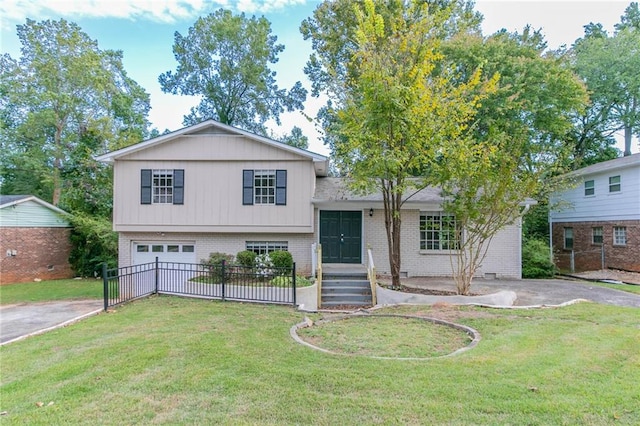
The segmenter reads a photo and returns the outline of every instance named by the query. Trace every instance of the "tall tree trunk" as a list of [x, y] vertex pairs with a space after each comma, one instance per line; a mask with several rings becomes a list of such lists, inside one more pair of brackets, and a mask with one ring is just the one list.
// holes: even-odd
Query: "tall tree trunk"
[[62, 144], [62, 133], [64, 124], [61, 120], [56, 126], [56, 130], [54, 138], [54, 157], [55, 155], [53, 166], [53, 190], [52, 203], [54, 206], [58, 206], [61, 196], [61, 171], [63, 155], [64, 155]]
[[632, 133], [632, 129], [630, 125], [626, 124], [625, 123], [624, 133], [625, 143], [624, 156], [628, 156], [631, 155], [631, 147]]
[[402, 194], [396, 194], [394, 190], [396, 186], [392, 181], [382, 181], [385, 222], [385, 228], [387, 236], [389, 262], [392, 281], [392, 288], [396, 289], [400, 287], [401, 249], [401, 222], [400, 209], [402, 198]]

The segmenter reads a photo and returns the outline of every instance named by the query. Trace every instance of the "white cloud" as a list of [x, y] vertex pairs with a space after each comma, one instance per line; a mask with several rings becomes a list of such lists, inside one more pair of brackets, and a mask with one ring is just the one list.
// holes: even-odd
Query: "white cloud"
[[264, 13], [277, 10], [295, 5], [303, 4], [308, 0], [216, 0], [212, 1], [204, 0], [47, 0], [3, 0], [0, 4], [0, 15], [3, 21], [3, 25], [21, 23], [27, 18], [39, 20], [53, 16], [72, 17], [144, 19], [170, 23], [178, 20], [197, 16], [220, 7], [229, 8], [237, 12]]

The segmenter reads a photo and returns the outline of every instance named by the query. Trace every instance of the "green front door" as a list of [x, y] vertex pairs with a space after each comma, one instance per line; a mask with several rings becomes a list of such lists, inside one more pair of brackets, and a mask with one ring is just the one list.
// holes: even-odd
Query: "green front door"
[[320, 211], [320, 243], [322, 246], [322, 263], [361, 263], [361, 253], [362, 211]]

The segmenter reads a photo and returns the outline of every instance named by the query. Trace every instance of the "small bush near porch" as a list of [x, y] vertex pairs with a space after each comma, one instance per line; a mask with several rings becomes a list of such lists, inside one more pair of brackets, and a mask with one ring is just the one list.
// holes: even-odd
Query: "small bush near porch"
[[[523, 310], [494, 310], [470, 307], [409, 307], [385, 309], [380, 313], [415, 314], [437, 317], [474, 327], [483, 337], [477, 347], [459, 356], [425, 361], [376, 360], [364, 357], [329, 355], [298, 344], [289, 335], [290, 326], [303, 320], [303, 314], [285, 306], [246, 304], [160, 296], [153, 296], [87, 319], [79, 323], [1, 347], [2, 371], [0, 410], [3, 425], [20, 424], [486, 424], [639, 424], [638, 384], [640, 380], [639, 309], [583, 303], [559, 309]], [[402, 329], [389, 329], [384, 332], [402, 333]]]

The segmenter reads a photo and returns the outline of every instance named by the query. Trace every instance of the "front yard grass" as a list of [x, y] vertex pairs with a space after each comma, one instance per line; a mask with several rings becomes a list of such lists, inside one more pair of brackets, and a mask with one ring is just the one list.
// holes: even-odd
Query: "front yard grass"
[[607, 283], [599, 281], [595, 282], [589, 282], [585, 281], [584, 284], [587, 285], [596, 285], [602, 287], [623, 291], [636, 294], [640, 294], [640, 285], [629, 284], [621, 283], [622, 284], [614, 283]]
[[91, 299], [99, 299], [103, 297], [103, 281], [100, 279], [62, 279], [37, 282], [18, 283], [0, 286], [0, 304], [4, 305], [8, 304], [32, 302], [40, 302], [58, 300]]
[[[288, 307], [154, 296], [54, 331], [0, 347], [2, 363], [0, 411], [3, 424], [326, 424], [520, 424], [537, 425], [560, 424], [640, 424], [640, 309], [582, 303], [558, 309], [520, 310], [497, 310], [472, 307], [409, 307], [382, 309], [380, 313], [415, 314], [439, 317], [475, 328], [483, 337], [476, 348], [457, 356], [426, 361], [384, 360], [322, 353], [296, 343], [289, 335], [290, 326], [301, 321], [305, 315]], [[403, 333], [403, 328], [391, 323], [385, 332]]]

